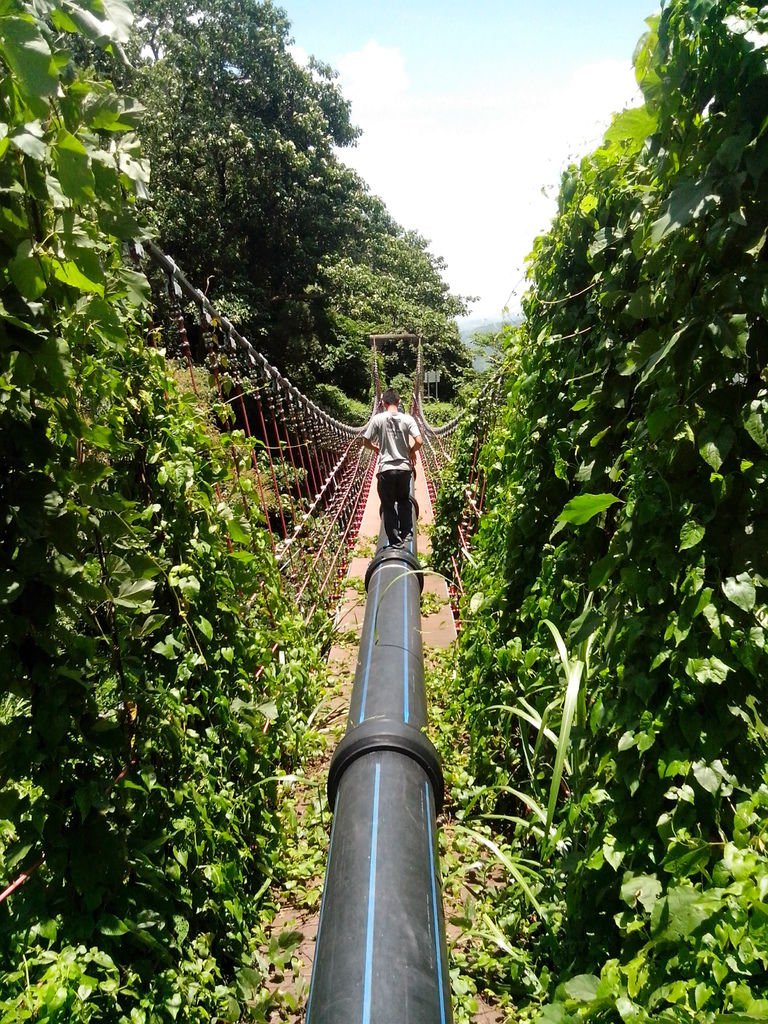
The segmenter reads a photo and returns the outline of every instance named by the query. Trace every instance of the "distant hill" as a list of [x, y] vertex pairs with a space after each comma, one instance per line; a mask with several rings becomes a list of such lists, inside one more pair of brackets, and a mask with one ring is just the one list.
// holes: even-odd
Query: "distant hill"
[[474, 334], [478, 332], [486, 333], [499, 331], [503, 325], [501, 320], [492, 320], [484, 318], [467, 318], [457, 320], [458, 325], [461, 338], [465, 342], [471, 339]]
[[[461, 339], [464, 343], [474, 348], [473, 339], [476, 334], [496, 334], [508, 325], [518, 326], [522, 321], [522, 317], [515, 317], [508, 320], [493, 320], [485, 318], [470, 318], [457, 320]], [[482, 351], [477, 351], [473, 357], [473, 367], [477, 372], [481, 372], [488, 366], [488, 360]]]

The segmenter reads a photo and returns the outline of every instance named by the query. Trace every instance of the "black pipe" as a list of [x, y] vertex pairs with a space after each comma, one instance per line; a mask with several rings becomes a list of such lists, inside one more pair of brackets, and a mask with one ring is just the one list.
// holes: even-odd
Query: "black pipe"
[[443, 778], [438, 754], [425, 735], [426, 711], [419, 597], [423, 579], [414, 541], [405, 548], [388, 548], [382, 530], [377, 551], [366, 573], [367, 600], [346, 734], [333, 756], [327, 786], [334, 817], [305, 1024], [452, 1024], [450, 988], [439, 881], [436, 824], [443, 797]]

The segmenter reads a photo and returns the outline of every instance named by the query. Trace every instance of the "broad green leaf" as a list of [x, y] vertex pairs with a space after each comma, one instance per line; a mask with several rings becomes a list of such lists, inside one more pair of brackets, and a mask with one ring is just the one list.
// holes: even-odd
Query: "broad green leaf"
[[568, 998], [577, 1002], [591, 1002], [597, 998], [599, 978], [594, 975], [588, 974], [582, 974], [574, 977], [564, 983], [562, 987]]
[[76, 202], [83, 202], [94, 197], [94, 179], [87, 150], [79, 140], [69, 132], [62, 130], [58, 135], [53, 152], [58, 174], [58, 180], [65, 195]]
[[65, 338], [54, 336], [48, 336], [41, 345], [37, 352], [37, 369], [36, 386], [44, 393], [60, 393], [65, 388], [68, 381], [72, 378], [73, 372], [70, 349]]
[[48, 148], [44, 140], [39, 136], [27, 130], [21, 130], [10, 136], [10, 143], [26, 155], [40, 162], [46, 159], [48, 152]]
[[749, 573], [742, 573], [735, 577], [729, 577], [723, 582], [722, 587], [725, 596], [735, 605], [745, 611], [750, 611], [755, 607], [756, 599], [756, 589]]
[[669, 848], [662, 863], [665, 870], [677, 878], [686, 878], [699, 873], [706, 868], [711, 856], [712, 848], [710, 844], [700, 839], [691, 839], [686, 841], [674, 842]]
[[0, 319], [18, 328], [36, 336], [41, 336], [43, 332], [30, 324], [9, 313], [4, 304], [0, 300]]
[[631, 751], [633, 747], [637, 745], [637, 737], [631, 729], [628, 729], [625, 733], [624, 731], [616, 744], [616, 749], [621, 755], [626, 751]]
[[79, 29], [75, 21], [61, 8], [56, 8], [50, 12], [49, 16], [54, 26], [60, 31], [72, 33], [77, 33]]
[[[105, 17], [99, 18], [90, 10], [70, 0], [66, 0], [66, 17], [69, 25], [73, 25], [88, 39], [100, 45], [104, 45], [113, 42], [126, 43], [130, 37], [130, 28], [133, 19], [130, 9], [119, 0], [102, 0], [101, 4]], [[73, 31], [62, 23], [61, 27], [68, 31]]]
[[202, 616], [197, 619], [197, 625], [201, 632], [209, 641], [213, 639], [213, 628], [209, 620]]
[[56, 278], [66, 284], [71, 286], [84, 293], [96, 293], [103, 296], [104, 292], [104, 285], [100, 282], [91, 279], [84, 274], [74, 261], [53, 259], [52, 264], [53, 271]]
[[164, 640], [158, 641], [152, 648], [153, 652], [160, 654], [169, 660], [177, 660], [183, 648], [177, 639], [169, 632]]
[[662, 892], [662, 886], [655, 875], [645, 875], [633, 876], [626, 872], [620, 891], [621, 899], [631, 908], [635, 908], [639, 903], [646, 913], [650, 913]]
[[193, 599], [200, 591], [200, 584], [199, 580], [192, 572], [190, 566], [183, 563], [172, 567], [168, 575], [168, 581], [171, 586], [180, 590], [184, 597], [188, 599]]
[[609, 834], [605, 836], [602, 848], [602, 853], [605, 859], [614, 870], [618, 871], [625, 857], [625, 853], [622, 849], [617, 850], [615, 837]]
[[706, 429], [699, 440], [699, 453], [706, 463], [716, 472], [720, 470], [722, 464], [732, 448], [735, 440], [735, 434], [732, 428], [726, 424], [717, 431]]
[[705, 527], [693, 521], [688, 521], [682, 526], [680, 534], [680, 541], [678, 549], [680, 551], [688, 550], [698, 545], [705, 535]]
[[136, 620], [135, 624], [131, 629], [131, 636], [142, 638], [150, 635], [165, 624], [168, 616], [158, 613], [147, 615], [143, 622]]
[[258, 706], [257, 710], [266, 718], [270, 721], [276, 721], [279, 713], [276, 703], [273, 701], [268, 701]]
[[744, 427], [755, 443], [764, 450], [768, 450], [768, 400], [754, 400], [750, 405], [748, 413], [744, 419]]
[[632, 342], [626, 348], [623, 360], [618, 364], [618, 371], [621, 375], [626, 376], [631, 374], [646, 363], [660, 348], [660, 336], [657, 330], [649, 329], [644, 331]]
[[739, 314], [729, 317], [729, 325], [735, 348], [742, 355], [746, 354], [750, 334], [749, 323], [745, 314]]
[[126, 923], [113, 915], [107, 914], [100, 917], [98, 930], [104, 935], [112, 937], [127, 934], [130, 930]]
[[721, 907], [721, 898], [713, 893], [703, 893], [689, 886], [680, 886], [669, 891], [667, 897], [656, 903], [652, 914], [651, 925], [653, 938], [676, 942], [693, 932]]
[[649, 358], [640, 378], [640, 384], [644, 383], [653, 375], [655, 368], [659, 363], [663, 362], [685, 333], [685, 329], [680, 329], [671, 336], [668, 341]]
[[32, 849], [32, 844], [23, 842], [22, 843], [14, 844], [6, 847], [4, 860], [7, 868], [12, 869], [18, 866], [27, 856]]
[[237, 519], [233, 517], [227, 521], [227, 530], [231, 538], [235, 543], [244, 544], [249, 543], [251, 539], [250, 535]]
[[614, 117], [604, 137], [606, 143], [610, 144], [627, 146], [633, 149], [637, 148], [657, 129], [657, 115], [651, 112], [646, 105], [625, 110]]
[[686, 671], [689, 676], [703, 683], [711, 682], [720, 684], [724, 682], [731, 668], [718, 658], [714, 656], [707, 658], [689, 658], [686, 667]]
[[675, 188], [665, 206], [665, 211], [651, 227], [651, 241], [654, 246], [659, 244], [667, 235], [683, 227], [717, 204], [719, 197], [712, 192], [712, 182], [705, 180], [700, 182], [686, 182]]
[[73, 2], [67, 2], [67, 23], [74, 26], [74, 29], [64, 29], [79, 32], [87, 39], [98, 44], [109, 40], [108, 30], [104, 23], [90, 11]]
[[610, 553], [594, 563], [589, 572], [588, 581], [588, 589], [593, 592], [603, 586], [611, 576], [619, 561], [619, 555]]
[[151, 609], [155, 585], [154, 581], [145, 579], [124, 582], [120, 587], [117, 594], [114, 598], [114, 604], [124, 608], [139, 609], [149, 613]]
[[694, 768], [693, 773], [696, 780], [703, 789], [710, 793], [715, 793], [719, 788], [722, 780], [713, 769], [706, 765], [699, 765]]
[[[631, 297], [626, 307], [626, 313], [636, 319], [644, 319], [652, 315], [653, 311], [653, 302], [650, 285], [644, 285], [636, 290]], [[658, 346], [649, 350], [645, 358], [650, 357]], [[652, 331], [643, 333], [656, 337], [656, 333]]]
[[639, 1005], [635, 1003], [626, 996], [622, 995], [616, 999], [616, 1009], [625, 1024], [634, 1024], [642, 1019], [641, 1016], [642, 1011]]
[[264, 980], [260, 972], [250, 967], [241, 967], [236, 972], [236, 985], [238, 994], [241, 999], [249, 1002], [258, 1000]]
[[581, 525], [589, 521], [595, 516], [601, 513], [616, 503], [622, 502], [616, 495], [605, 493], [597, 494], [584, 494], [571, 499], [557, 518], [558, 522], [570, 523], [574, 525]]
[[552, 1003], [542, 1008], [539, 1012], [535, 1020], [535, 1024], [571, 1024], [575, 1019], [566, 1009], [561, 1003]]
[[103, 451], [110, 451], [116, 446], [116, 438], [114, 432], [105, 425], [96, 423], [85, 426], [81, 431], [83, 439], [93, 446]]
[[31, 15], [0, 17], [0, 45], [2, 49], [2, 56], [10, 67], [23, 92], [32, 97], [44, 97], [54, 94], [58, 87], [58, 79], [49, 46], [43, 37], [36, 21]]
[[125, 43], [130, 40], [133, 21], [133, 13], [131, 7], [122, 0], [102, 0], [102, 6], [110, 27], [110, 37], [120, 43]]
[[43, 295], [47, 286], [47, 281], [44, 267], [47, 262], [43, 256], [31, 254], [29, 243], [22, 243], [18, 254], [8, 263], [8, 270], [12, 281], [22, 296], [27, 299], [34, 300]]
[[117, 272], [116, 277], [122, 287], [121, 290], [133, 305], [141, 307], [147, 305], [151, 300], [151, 293], [148, 281], [145, 275], [126, 268], [120, 268]]
[[61, 209], [69, 207], [70, 202], [67, 196], [65, 195], [57, 178], [51, 174], [46, 172], [45, 178], [48, 195], [55, 209]]
[[134, 129], [138, 126], [145, 109], [138, 101], [121, 97], [111, 94], [95, 96], [91, 102], [86, 101], [84, 106], [89, 125], [94, 129], [102, 131], [120, 132]]

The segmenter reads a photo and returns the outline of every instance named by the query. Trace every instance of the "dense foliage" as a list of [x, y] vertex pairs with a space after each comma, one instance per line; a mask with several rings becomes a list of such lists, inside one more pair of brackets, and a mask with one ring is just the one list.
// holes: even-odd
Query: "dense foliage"
[[[520, 998], [546, 990], [550, 970], [562, 983], [541, 1021], [754, 1021], [768, 1018], [768, 748], [766, 635], [768, 564], [768, 304], [768, 12], [731, 0], [670, 0], [637, 49], [636, 71], [646, 104], [616, 117], [601, 148], [565, 173], [553, 228], [534, 245], [525, 325], [509, 346], [506, 406], [482, 456], [490, 478], [487, 504], [466, 576], [461, 678], [475, 727], [474, 771], [518, 836], [519, 849], [539, 864], [535, 916], [517, 884], [498, 895], [497, 910], [515, 954], [505, 983]], [[558, 658], [552, 633], [566, 637]], [[571, 722], [568, 766], [562, 759]]]
[[[154, 169], [152, 200], [160, 242], [198, 283], [209, 282], [209, 295], [304, 391], [311, 392], [317, 381], [334, 384], [356, 399], [368, 399], [369, 369], [366, 333], [408, 331], [424, 335], [427, 352], [451, 388], [460, 368], [469, 365], [452, 318], [464, 311], [463, 300], [451, 295], [441, 276], [445, 264], [429, 253], [425, 239], [396, 225], [384, 206], [334, 152], [353, 143], [358, 134], [331, 68], [312, 60], [305, 69], [292, 58], [286, 14], [267, 0], [137, 0], [137, 26], [128, 44], [135, 73], [125, 72], [124, 79], [148, 109], [139, 131]], [[414, 369], [413, 351], [391, 355], [393, 369]]]
[[86, 4], [6, 0], [0, 13], [0, 252], [3, 264], [0, 285], [0, 625], [4, 694], [0, 700], [0, 873], [4, 886], [28, 870], [32, 876], [0, 905], [0, 1021], [235, 1021], [262, 983], [251, 962], [259, 898], [273, 873], [278, 840], [273, 817], [275, 778], [297, 762], [319, 659], [318, 634], [308, 631], [284, 596], [264, 534], [238, 489], [232, 461], [247, 459], [246, 439], [213, 429], [167, 369], [163, 354], [144, 345], [146, 281], [122, 263], [119, 239], [136, 233], [135, 196], [143, 194], [147, 173], [132, 131], [138, 108], [103, 79], [74, 65], [67, 45], [81, 34], [116, 55], [129, 36], [130, 14], [119, 0], [94, 0]]

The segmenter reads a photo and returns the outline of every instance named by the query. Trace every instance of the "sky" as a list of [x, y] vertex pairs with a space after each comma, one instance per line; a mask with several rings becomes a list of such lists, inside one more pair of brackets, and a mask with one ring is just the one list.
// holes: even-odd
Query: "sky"
[[341, 91], [352, 104], [352, 121], [364, 132], [355, 148], [340, 150], [339, 157], [357, 170], [402, 226], [415, 230], [430, 241], [430, 251], [446, 260], [445, 278], [454, 293], [472, 297], [470, 320], [500, 321], [505, 309], [514, 317], [525, 285], [525, 261], [536, 235], [545, 230], [553, 215], [559, 178], [568, 163], [598, 146], [612, 113], [640, 101], [631, 64], [633, 51], [656, 7], [653, 0], [411, 0], [279, 0], [291, 23], [296, 60], [311, 54], [339, 71]]

